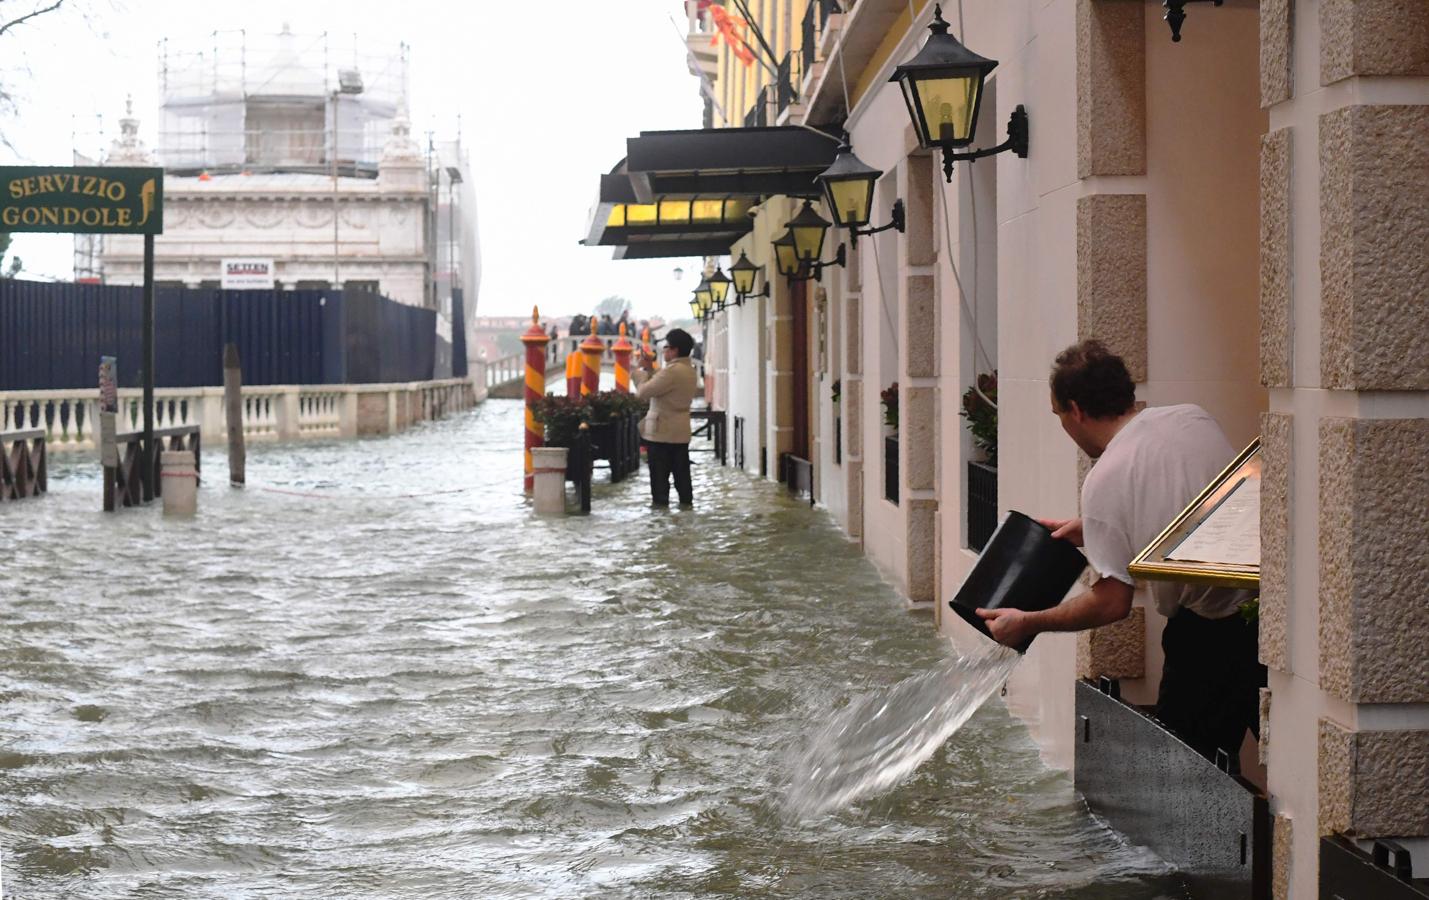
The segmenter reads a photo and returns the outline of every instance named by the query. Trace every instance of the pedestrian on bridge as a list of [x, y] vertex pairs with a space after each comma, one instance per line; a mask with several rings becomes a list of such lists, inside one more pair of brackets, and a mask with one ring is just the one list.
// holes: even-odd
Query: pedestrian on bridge
[[633, 374], [638, 398], [649, 402], [649, 411], [641, 423], [640, 432], [647, 445], [652, 504], [657, 507], [668, 507], [671, 475], [682, 507], [692, 507], [692, 490], [689, 454], [691, 436], [690, 405], [697, 392], [697, 377], [690, 359], [695, 342], [689, 333], [681, 329], [673, 329], [665, 336], [664, 365], [658, 373], [653, 371], [653, 357], [642, 352], [639, 369]]

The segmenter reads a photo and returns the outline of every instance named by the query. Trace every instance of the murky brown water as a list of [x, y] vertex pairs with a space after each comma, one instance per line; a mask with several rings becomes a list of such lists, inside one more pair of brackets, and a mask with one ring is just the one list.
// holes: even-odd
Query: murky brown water
[[[535, 521], [519, 492], [520, 407], [495, 400], [469, 415], [385, 440], [249, 449], [250, 484], [326, 495], [320, 499], [223, 486], [221, 455], [208, 455], [198, 520], [166, 521], [155, 509], [102, 516], [93, 462], [54, 460], [49, 497], [0, 507], [4, 594], [0, 602], [0, 839], [5, 897], [23, 898], [1031, 897], [1146, 898], [1177, 895], [1160, 864], [1091, 821], [1064, 775], [1045, 770], [1025, 732], [994, 699], [897, 790], [825, 817], [794, 824], [779, 812], [798, 747], [851, 695], [925, 671], [949, 652], [924, 616], [910, 612], [822, 513], [783, 498], [777, 488], [697, 458], [697, 511], [650, 515], [641, 481], [597, 488], [593, 517]], [[413, 500], [396, 494], [471, 489]]]

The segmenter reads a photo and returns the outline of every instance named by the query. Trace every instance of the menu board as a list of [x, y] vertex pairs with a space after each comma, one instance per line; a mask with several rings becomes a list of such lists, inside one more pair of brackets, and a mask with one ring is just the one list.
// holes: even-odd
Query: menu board
[[1176, 581], [1255, 589], [1259, 587], [1260, 545], [1260, 503], [1261, 469], [1260, 442], [1258, 437], [1230, 463], [1163, 531], [1151, 544], [1140, 552], [1128, 568], [1129, 573], [1138, 578]]

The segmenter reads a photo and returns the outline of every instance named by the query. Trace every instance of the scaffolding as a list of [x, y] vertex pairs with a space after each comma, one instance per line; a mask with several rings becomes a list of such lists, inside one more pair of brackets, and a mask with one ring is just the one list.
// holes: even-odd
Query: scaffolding
[[157, 152], [162, 164], [173, 174], [237, 172], [339, 172], [348, 176], [375, 177], [383, 148], [390, 137], [393, 120], [407, 107], [408, 47], [403, 42], [392, 52], [370, 52], [354, 34], [348, 43], [329, 33], [299, 35], [284, 28], [280, 33], [251, 36], [245, 31], [215, 31], [207, 48], [174, 46], [167, 38], [159, 42], [160, 117]]

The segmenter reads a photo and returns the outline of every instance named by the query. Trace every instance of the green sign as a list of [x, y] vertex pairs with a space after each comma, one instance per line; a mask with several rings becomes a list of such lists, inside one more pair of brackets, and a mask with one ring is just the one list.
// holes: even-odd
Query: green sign
[[163, 168], [82, 167], [0, 167], [0, 232], [100, 233], [117, 234], [162, 234]]

